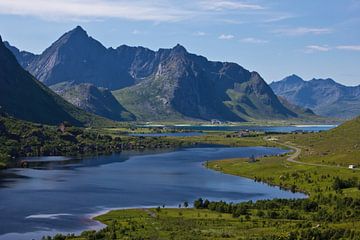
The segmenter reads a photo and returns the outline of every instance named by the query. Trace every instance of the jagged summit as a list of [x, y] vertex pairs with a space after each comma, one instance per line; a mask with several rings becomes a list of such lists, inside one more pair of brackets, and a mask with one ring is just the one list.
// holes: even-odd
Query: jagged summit
[[293, 74], [283, 79], [283, 81], [285, 81], [290, 84], [298, 84], [296, 83], [300, 84], [305, 81], [304, 80], [304, 79], [299, 76], [295, 74]]
[[179, 52], [183, 52], [187, 53], [187, 51], [185, 47], [178, 43], [178, 44], [171, 49], [174, 51]]
[[42, 82], [49, 86], [64, 82], [70, 82], [74, 84], [89, 83], [97, 87], [105, 87], [115, 92], [118, 101], [128, 110], [141, 120], [162, 119], [179, 119], [183, 118], [196, 119], [216, 119], [234, 121], [243, 121], [255, 119], [273, 119], [294, 117], [296, 114], [282, 105], [276, 96], [259, 74], [255, 72], [251, 73], [236, 63], [210, 61], [204, 57], [187, 52], [186, 48], [179, 44], [171, 48], [155, 51], [142, 47], [131, 47], [123, 45], [115, 49], [111, 48], [105, 48], [101, 43], [89, 36], [83, 28], [79, 26], [61, 36], [61, 37], [40, 55], [36, 56], [32, 62], [25, 68]]
[[281, 80], [270, 84], [271, 87], [276, 94], [284, 98], [289, 102], [305, 108], [310, 108], [317, 114], [331, 117], [344, 118], [346, 119], [354, 117], [360, 114], [360, 86], [348, 87], [336, 82], [332, 78], [320, 79], [314, 78], [308, 81], [305, 81], [297, 77], [292, 75]]

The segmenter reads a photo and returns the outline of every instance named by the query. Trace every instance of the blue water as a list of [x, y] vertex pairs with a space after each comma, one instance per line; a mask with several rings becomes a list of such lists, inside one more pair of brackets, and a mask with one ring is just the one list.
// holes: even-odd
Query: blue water
[[215, 126], [217, 125], [211, 126], [203, 126], [197, 125], [199, 126], [176, 126], [173, 128], [179, 129], [183, 129], [193, 131], [232, 131], [249, 130], [256, 131], [269, 132], [288, 133], [296, 131], [313, 132], [326, 131], [336, 127], [338, 125], [309, 125], [287, 126], [220, 126]]
[[304, 198], [304, 194], [288, 192], [244, 178], [223, 174], [206, 168], [202, 165], [204, 161], [227, 158], [281, 154], [286, 151], [276, 148], [254, 147], [231, 148], [215, 147], [206, 148], [190, 148], [171, 151], [127, 152], [115, 155], [94, 157], [78, 160], [43, 162], [42, 169], [10, 169], [0, 172], [0, 239], [37, 239], [44, 235], [50, 235], [56, 232], [79, 232], [86, 229], [100, 228], [99, 223], [90, 219], [89, 215], [109, 209], [116, 208], [142, 207], [159, 206], [164, 204], [168, 206], [175, 206], [185, 201], [191, 202], [200, 197], [212, 200], [221, 200], [234, 202], [252, 200], [278, 198]]
[[204, 133], [198, 132], [170, 132], [168, 133], [144, 133], [132, 134], [128, 134], [131, 136], [135, 136], [140, 137], [138, 136], [151, 137], [164, 137], [168, 136], [175, 137], [189, 137], [200, 136], [204, 135]]

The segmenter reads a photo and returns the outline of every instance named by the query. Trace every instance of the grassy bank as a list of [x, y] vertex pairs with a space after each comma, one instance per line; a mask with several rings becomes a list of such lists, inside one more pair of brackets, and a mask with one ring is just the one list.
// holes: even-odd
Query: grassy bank
[[359, 160], [360, 127], [358, 118], [335, 129], [325, 133], [280, 135], [272, 136], [256, 136], [248, 138], [242, 138], [230, 137], [227, 133], [191, 138], [191, 141], [216, 144], [223, 144], [235, 146], [242, 145], [285, 146], [296, 151], [285, 156], [263, 157], [254, 162], [244, 159], [230, 159], [211, 162], [206, 165], [215, 170], [230, 174], [246, 177], [259, 181], [283, 187], [292, 191], [302, 191], [309, 194], [309, 199], [291, 200], [273, 200], [241, 203], [237, 204], [219, 202], [195, 201], [196, 209], [139, 209], [112, 211], [96, 218], [108, 226], [99, 232], [89, 231], [77, 237], [69, 236], [68, 239], [226, 239], [297, 240], [360, 239], [360, 183], [358, 178], [360, 171], [346, 168], [347, 163], [358, 164]]

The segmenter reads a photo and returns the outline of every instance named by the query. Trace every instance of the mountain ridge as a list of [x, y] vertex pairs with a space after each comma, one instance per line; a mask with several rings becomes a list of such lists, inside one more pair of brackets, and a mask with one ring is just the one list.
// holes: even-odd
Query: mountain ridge
[[73, 106], [54, 93], [42, 83], [38, 81], [20, 66], [15, 57], [7, 47], [5, 46], [0, 37], [0, 104], [2, 111], [20, 119], [34, 122], [55, 125], [61, 122], [66, 121], [78, 126], [94, 123], [96, 121], [101, 121], [106, 122], [107, 120], [101, 118], [87, 113]]
[[[88, 35], [85, 30], [79, 26], [64, 34], [40, 55], [36, 55], [29, 64], [23, 67], [44, 83], [49, 86], [64, 82], [70, 82], [76, 84], [88, 83], [111, 90], [120, 104], [130, 111], [134, 113], [136, 117], [143, 120], [189, 119], [199, 119], [203, 120], [218, 119], [232, 121], [248, 121], [256, 119], [279, 119], [296, 118], [301, 115], [285, 107], [258, 73], [248, 71], [236, 63], [215, 61], [210, 61], [205, 57], [190, 53], [180, 43], [169, 49], [160, 48], [157, 52], [143, 47], [131, 47], [124, 45], [115, 48], [106, 48], [99, 42]], [[18, 59], [19, 62], [25, 63], [26, 60]], [[24, 55], [18, 54], [19, 59]], [[13, 47], [11, 51], [17, 51]]]
[[341, 84], [330, 78], [324, 79], [313, 79], [306, 81], [295, 75], [291, 75], [282, 80], [271, 83], [270, 86], [276, 94], [286, 99], [291, 103], [306, 108], [310, 108], [317, 114], [329, 117], [347, 118], [348, 119], [352, 118], [360, 114], [360, 85], [356, 86], [346, 86]]

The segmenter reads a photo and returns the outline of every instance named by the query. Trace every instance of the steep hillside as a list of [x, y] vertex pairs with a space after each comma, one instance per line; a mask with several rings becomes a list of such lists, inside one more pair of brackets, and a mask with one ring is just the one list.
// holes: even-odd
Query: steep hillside
[[130, 113], [122, 106], [119, 103], [108, 89], [102, 88], [98, 88], [91, 84], [81, 84], [75, 85], [67, 83], [60, 83], [52, 86], [50, 88], [66, 100], [76, 106], [88, 112], [90, 112], [103, 117], [117, 121], [129, 120], [133, 120], [136, 118]]
[[[131, 47], [123, 45], [115, 49], [111, 48], [106, 48], [87, 34], [81, 27], [77, 27], [66, 33], [40, 55], [36, 56], [24, 67], [42, 82], [49, 86], [65, 82], [76, 84], [87, 83], [112, 90], [121, 104], [139, 119], [146, 120], [200, 119], [205, 120], [216, 119], [232, 121], [243, 121], [263, 119], [282, 119], [302, 117], [283, 105], [258, 73], [249, 71], [234, 63], [209, 61], [204, 57], [188, 53], [183, 46], [178, 45], [171, 49], [161, 49], [154, 51], [141, 47]], [[12, 46], [10, 49], [15, 53], [20, 52]], [[26, 62], [25, 59], [17, 59], [21, 62]], [[23, 54], [16, 54], [21, 58]]]
[[340, 84], [331, 79], [313, 79], [309, 81], [305, 81], [301, 78], [295, 75], [292, 75], [280, 81], [271, 83], [270, 85], [274, 92], [278, 95], [285, 98], [289, 102], [303, 107], [312, 109], [316, 113], [320, 115], [341, 118], [352, 118], [360, 114], [360, 86], [352, 87], [348, 87]]
[[161, 49], [155, 53], [155, 62], [158, 63], [153, 73], [134, 86], [119, 90], [114, 92], [115, 97], [130, 111], [134, 113], [139, 119], [149, 119], [154, 120], [188, 118], [209, 120], [216, 119], [234, 121], [244, 121], [263, 118], [268, 119], [296, 117], [295, 113], [284, 107], [261, 77], [256, 72], [251, 72], [234, 63], [212, 62], [203, 57], [188, 53], [184, 47], [178, 45], [172, 49]]
[[87, 113], [71, 105], [64, 100], [38, 81], [21, 67], [14, 56], [5, 46], [0, 37], [0, 105], [3, 111], [17, 118], [35, 122], [50, 124], [57, 124], [64, 121], [67, 121], [77, 125], [89, 124], [105, 120], [99, 117]]

